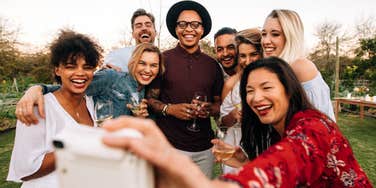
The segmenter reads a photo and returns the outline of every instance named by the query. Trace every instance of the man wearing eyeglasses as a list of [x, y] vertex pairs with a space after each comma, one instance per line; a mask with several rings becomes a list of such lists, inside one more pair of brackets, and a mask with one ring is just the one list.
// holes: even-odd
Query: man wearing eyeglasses
[[[199, 3], [192, 1], [180, 1], [172, 6], [167, 14], [166, 23], [170, 34], [180, 41], [175, 48], [165, 51], [163, 55], [166, 70], [164, 75], [153, 82], [149, 90], [149, 99], [148, 103], [154, 112], [158, 114], [156, 122], [174, 147], [191, 158], [201, 169], [208, 177], [212, 177], [213, 162], [214, 158], [210, 150], [212, 146], [210, 140], [214, 137], [209, 116], [219, 116], [220, 96], [223, 85], [223, 76], [220, 68], [218, 64], [215, 60], [201, 51], [199, 45], [199, 41], [209, 33], [211, 29], [211, 19], [209, 14], [205, 8]], [[191, 102], [195, 92], [202, 92], [207, 98], [207, 102], [205, 102], [199, 107]], [[197, 129], [189, 129], [195, 120]]]
[[[147, 12], [143, 9], [137, 9], [133, 14], [132, 19], [131, 17], [132, 36], [137, 44], [144, 43], [153, 43], [156, 35], [155, 24], [155, 19], [152, 14]], [[129, 46], [112, 51], [105, 57], [104, 62], [107, 67], [115, 69], [119, 71], [128, 72], [128, 62], [135, 47], [136, 46]]]

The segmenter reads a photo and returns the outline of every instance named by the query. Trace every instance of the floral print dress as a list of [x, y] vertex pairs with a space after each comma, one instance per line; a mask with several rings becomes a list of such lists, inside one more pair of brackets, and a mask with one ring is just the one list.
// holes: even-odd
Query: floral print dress
[[234, 181], [247, 188], [260, 187], [316, 187], [321, 188], [328, 187], [332, 188], [341, 187], [372, 187], [372, 186], [365, 173], [359, 165], [354, 156], [348, 140], [343, 136], [338, 127], [334, 122], [321, 113], [315, 110], [305, 110], [295, 114], [286, 129], [282, 140], [272, 146], [258, 157], [244, 166], [229, 174], [224, 175], [223, 178]]

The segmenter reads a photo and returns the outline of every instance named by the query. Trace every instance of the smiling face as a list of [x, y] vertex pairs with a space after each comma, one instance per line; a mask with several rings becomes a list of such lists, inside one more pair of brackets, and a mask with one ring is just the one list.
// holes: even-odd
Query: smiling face
[[[176, 27], [175, 30], [176, 34], [180, 43], [180, 46], [186, 50], [190, 53], [192, 53], [196, 50], [197, 50], [199, 45], [199, 41], [204, 33], [204, 29], [201, 23], [196, 29], [193, 29], [191, 25], [187, 24], [189, 25], [185, 28], [182, 28], [178, 26], [179, 25], [178, 23]], [[199, 15], [196, 11], [190, 10], [185, 10], [180, 13], [180, 14], [177, 20], [177, 22], [185, 21], [186, 22], [197, 22], [202, 23], [202, 21]]]
[[134, 39], [135, 39], [137, 44], [142, 43], [153, 43], [156, 35], [156, 32], [155, 27], [151, 20], [148, 16], [144, 15], [143, 15], [135, 18], [135, 20], [133, 24], [133, 30], [132, 35]]
[[238, 61], [241, 68], [243, 69], [249, 64], [261, 58], [261, 55], [253, 45], [245, 43], [241, 43], [238, 47]]
[[270, 18], [270, 17], [266, 19], [262, 32], [262, 38], [261, 42], [263, 47], [264, 57], [268, 57], [273, 56], [279, 57], [283, 50], [286, 42], [286, 39], [281, 26], [277, 18]]
[[84, 93], [86, 89], [91, 82], [93, 78], [95, 67], [92, 66], [86, 63], [84, 57], [80, 56], [78, 56], [75, 62], [71, 63], [67, 63], [66, 65], [60, 63], [58, 67], [55, 67], [55, 74], [61, 78], [61, 89], [69, 92], [75, 94], [80, 94]]
[[218, 36], [215, 40], [215, 48], [217, 59], [225, 69], [231, 69], [235, 67], [236, 65], [236, 60], [235, 62], [236, 54], [236, 47], [235, 34], [225, 34]]
[[284, 128], [285, 121], [289, 106], [289, 98], [286, 94], [285, 89], [281, 82], [279, 80], [276, 74], [264, 68], [260, 68], [251, 72], [248, 77], [246, 88], [246, 99], [247, 103], [250, 107], [255, 113], [263, 124], [270, 124], [274, 126], [278, 132], [283, 132]]
[[149, 52], [145, 51], [138, 62], [136, 62], [135, 68], [133, 74], [136, 80], [140, 85], [144, 85], [144, 86], [149, 84], [155, 79], [158, 74], [160, 65], [158, 53], [154, 52]]

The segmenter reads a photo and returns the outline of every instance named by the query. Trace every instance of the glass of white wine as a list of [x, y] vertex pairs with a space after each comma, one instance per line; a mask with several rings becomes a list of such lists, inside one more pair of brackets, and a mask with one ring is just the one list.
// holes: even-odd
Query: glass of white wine
[[112, 101], [97, 101], [95, 105], [95, 121], [99, 128], [100, 127], [101, 127], [103, 122], [106, 120], [112, 119], [113, 117], [113, 106]]
[[137, 115], [141, 109], [141, 100], [138, 92], [131, 92], [130, 101], [131, 108], [130, 109], [134, 115]]
[[230, 144], [225, 142], [227, 134], [227, 128], [226, 128], [219, 126], [217, 128], [217, 138], [221, 140], [223, 142], [221, 143], [215, 144], [213, 147], [213, 151], [214, 155], [218, 157], [220, 160], [221, 161], [225, 161], [231, 158], [235, 152], [235, 147], [232, 145], [233, 143]]

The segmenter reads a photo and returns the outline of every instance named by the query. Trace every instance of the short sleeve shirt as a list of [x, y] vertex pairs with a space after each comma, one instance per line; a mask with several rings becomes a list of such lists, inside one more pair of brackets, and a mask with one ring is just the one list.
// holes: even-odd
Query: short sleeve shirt
[[[213, 102], [214, 96], [220, 96], [223, 86], [223, 76], [219, 66], [214, 59], [198, 50], [191, 54], [190, 54], [178, 44], [175, 48], [165, 51], [163, 55], [166, 71], [164, 75], [156, 80], [151, 84], [150, 88], [160, 88], [160, 101], [166, 104], [191, 103], [194, 93], [199, 91], [205, 93], [209, 102]], [[209, 142], [214, 136], [211, 126], [210, 118], [200, 119], [202, 118], [197, 119], [196, 122], [200, 128], [200, 132], [190, 132], [186, 127], [194, 122], [191, 121], [181, 120], [171, 116], [161, 116], [156, 118], [157, 125], [158, 125], [172, 144], [178, 149], [191, 152], [203, 151], [210, 148], [213, 145]]]
[[121, 71], [126, 72], [128, 72], [128, 64], [131, 56], [135, 48], [135, 46], [129, 46], [131, 47], [126, 47], [111, 51], [105, 58], [104, 61], [105, 64], [111, 64], [121, 68]]

